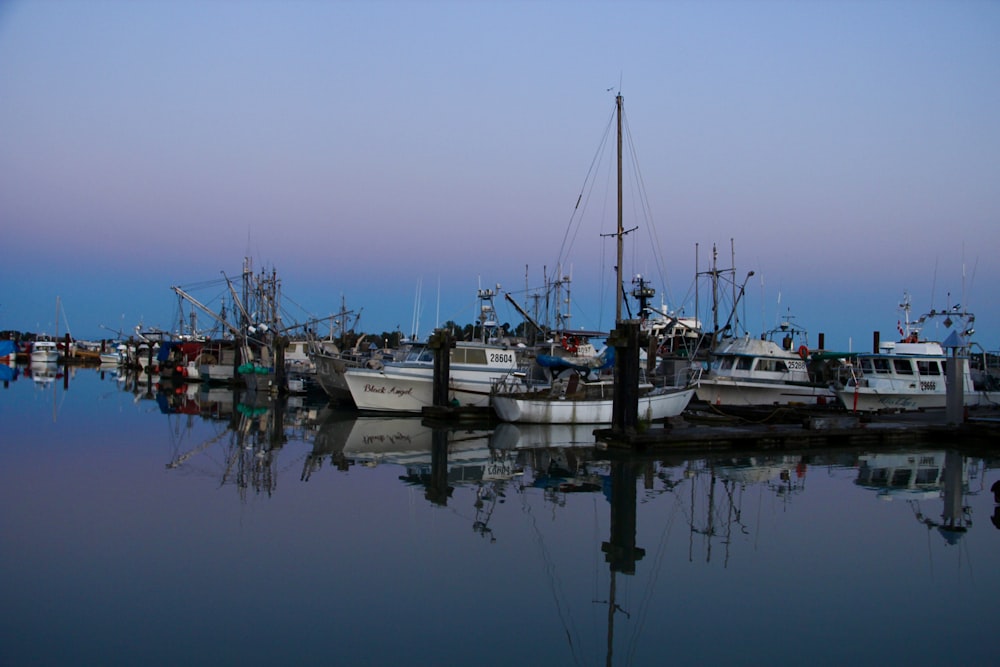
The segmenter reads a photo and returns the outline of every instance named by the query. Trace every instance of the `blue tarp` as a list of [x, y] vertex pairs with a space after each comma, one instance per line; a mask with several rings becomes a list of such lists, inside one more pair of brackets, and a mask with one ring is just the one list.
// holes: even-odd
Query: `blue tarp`
[[570, 369], [585, 372], [610, 368], [614, 364], [615, 358], [614, 348], [608, 345], [598, 357], [601, 361], [599, 366], [594, 366], [578, 364], [574, 364], [570, 358], [541, 354], [537, 355], [537, 363], [543, 367], [550, 368], [557, 371], [566, 369]]
[[9, 365], [4, 364], [0, 364], [0, 382], [9, 382], [15, 380], [17, 376], [17, 370]]
[[0, 340], [0, 357], [4, 357], [6, 356], [15, 354], [17, 351], [17, 346], [14, 341], [5, 339], [6, 340]]

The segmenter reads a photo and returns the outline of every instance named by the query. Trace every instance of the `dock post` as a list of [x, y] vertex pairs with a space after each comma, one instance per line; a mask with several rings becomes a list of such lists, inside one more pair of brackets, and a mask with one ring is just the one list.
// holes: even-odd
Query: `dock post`
[[635, 573], [635, 563], [645, 555], [645, 550], [636, 546], [637, 509], [636, 488], [637, 468], [638, 464], [630, 459], [612, 461], [610, 480], [610, 535], [608, 541], [602, 543], [601, 548], [612, 571], [631, 575]]
[[957, 353], [959, 348], [955, 347], [947, 364], [946, 379], [946, 420], [948, 424], [961, 424], [964, 420], [964, 374], [965, 358]]
[[449, 431], [443, 428], [432, 428], [431, 473], [425, 491], [425, 498], [436, 505], [445, 506], [452, 490], [448, 483], [448, 453]]
[[449, 403], [450, 365], [450, 350], [455, 347], [455, 340], [447, 329], [437, 329], [431, 336], [428, 342], [428, 346], [434, 353], [433, 384], [432, 405], [436, 407], [447, 407]]
[[608, 344], [615, 348], [615, 380], [613, 396], [612, 431], [619, 434], [635, 433], [638, 425], [639, 338], [639, 327], [637, 321], [621, 321], [608, 339]]
[[275, 337], [274, 344], [274, 357], [275, 379], [276, 390], [279, 395], [284, 395], [288, 393], [288, 386], [285, 359], [285, 351], [289, 344], [289, 340], [287, 336], [282, 335]]

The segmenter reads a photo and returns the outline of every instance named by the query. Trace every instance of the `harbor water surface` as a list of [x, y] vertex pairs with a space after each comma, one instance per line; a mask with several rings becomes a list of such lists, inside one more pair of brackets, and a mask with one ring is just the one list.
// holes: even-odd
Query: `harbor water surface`
[[455, 427], [433, 430], [418, 418], [372, 419], [305, 398], [280, 401], [201, 386], [158, 393], [149, 385], [88, 369], [69, 369], [69, 378], [18, 377], [0, 390], [3, 429], [0, 474], [0, 665], [646, 665], [661, 664], [988, 665], [1000, 663], [994, 635], [1000, 598], [1000, 515], [991, 488], [1000, 478], [993, 455], [914, 443], [889, 450], [754, 454], [622, 456], [594, 449], [590, 428]]

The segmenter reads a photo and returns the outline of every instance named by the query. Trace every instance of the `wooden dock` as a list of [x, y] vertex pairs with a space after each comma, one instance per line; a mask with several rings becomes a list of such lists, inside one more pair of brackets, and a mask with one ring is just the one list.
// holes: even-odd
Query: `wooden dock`
[[1000, 409], [982, 408], [973, 412], [960, 424], [945, 423], [944, 410], [937, 410], [879, 415], [862, 415], [840, 411], [803, 413], [797, 421], [788, 417], [772, 421], [755, 421], [747, 417], [736, 417], [693, 411], [667, 423], [650, 425], [645, 429], [624, 433], [603, 429], [595, 431], [599, 448], [629, 450], [735, 450], [780, 451], [840, 447], [864, 446], [869, 447], [894, 446], [905, 443], [972, 444], [995, 445], [1000, 435]]

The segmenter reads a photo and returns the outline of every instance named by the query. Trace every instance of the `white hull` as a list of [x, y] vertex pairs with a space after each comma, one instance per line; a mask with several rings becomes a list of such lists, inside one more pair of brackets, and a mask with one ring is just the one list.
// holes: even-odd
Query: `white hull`
[[[613, 416], [613, 400], [610, 396], [606, 398], [573, 399], [548, 396], [536, 397], [495, 394], [491, 403], [500, 420], [511, 422], [542, 424], [611, 424]], [[678, 416], [684, 411], [694, 394], [694, 388], [684, 389], [656, 389], [640, 397], [638, 403], [638, 416], [641, 421], [654, 421]]]
[[31, 350], [30, 361], [33, 363], [53, 363], [58, 362], [60, 356], [58, 350], [56, 343], [49, 341], [36, 341], [33, 345]]
[[[947, 395], [944, 389], [922, 391], [916, 388], [908, 390], [882, 390], [865, 387], [849, 387], [837, 391], [838, 396], [847, 410], [864, 412], [937, 409], [947, 408]], [[994, 404], [1000, 401], [1000, 396], [968, 389], [963, 394], [963, 405], [971, 407]]]
[[[424, 407], [433, 406], [433, 370], [420, 369], [420, 373], [401, 373], [390, 366], [382, 369], [354, 368], [348, 369], [344, 375], [345, 382], [357, 408], [366, 411], [420, 413]], [[486, 375], [483, 371], [463, 372], [452, 369], [449, 387], [449, 401], [461, 406], [486, 407], [490, 406], [490, 391], [494, 380], [507, 372]]]
[[[864, 412], [942, 409], [947, 407], [947, 370], [948, 359], [939, 343], [923, 341], [884, 344], [880, 353], [859, 355], [858, 364], [859, 371], [837, 394], [847, 410]], [[970, 407], [996, 403], [1000, 396], [975, 389], [967, 360], [963, 359], [962, 384], [963, 404]]]
[[837, 398], [836, 394], [828, 388], [815, 386], [803, 386], [781, 383], [772, 383], [736, 378], [722, 377], [704, 378], [700, 380], [696, 393], [697, 399], [715, 405], [748, 406], [759, 405], [822, 405], [835, 402]]

